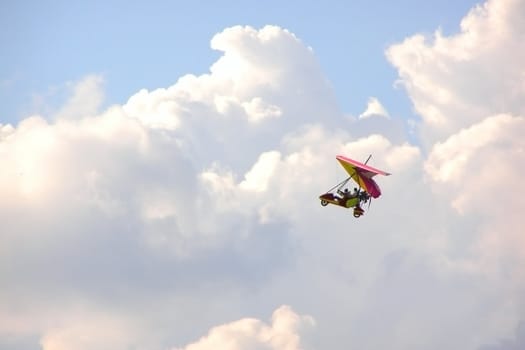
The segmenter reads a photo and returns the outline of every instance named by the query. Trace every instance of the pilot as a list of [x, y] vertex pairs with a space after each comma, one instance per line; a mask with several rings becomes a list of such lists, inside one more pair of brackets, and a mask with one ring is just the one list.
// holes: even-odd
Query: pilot
[[345, 188], [344, 191], [342, 191], [338, 190], [338, 193], [341, 197], [340, 196], [339, 201], [343, 206], [345, 202], [346, 204], [346, 200], [352, 197], [351, 193], [349, 192], [348, 188]]

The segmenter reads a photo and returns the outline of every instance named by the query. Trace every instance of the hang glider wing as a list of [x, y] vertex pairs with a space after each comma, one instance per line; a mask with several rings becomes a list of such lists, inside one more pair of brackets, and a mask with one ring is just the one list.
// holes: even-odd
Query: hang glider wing
[[363, 189], [370, 194], [373, 198], [377, 198], [381, 195], [381, 191], [379, 187], [376, 182], [372, 178], [376, 175], [382, 175], [387, 176], [391, 174], [346, 157], [339, 154], [336, 158], [354, 181]]

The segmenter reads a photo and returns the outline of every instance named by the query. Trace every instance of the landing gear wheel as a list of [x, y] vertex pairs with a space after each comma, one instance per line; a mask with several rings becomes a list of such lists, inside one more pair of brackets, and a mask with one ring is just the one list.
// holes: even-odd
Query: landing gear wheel
[[361, 210], [363, 209], [359, 207], [355, 207], [353, 211], [353, 216], [356, 218], [358, 218], [364, 214], [364, 210]]

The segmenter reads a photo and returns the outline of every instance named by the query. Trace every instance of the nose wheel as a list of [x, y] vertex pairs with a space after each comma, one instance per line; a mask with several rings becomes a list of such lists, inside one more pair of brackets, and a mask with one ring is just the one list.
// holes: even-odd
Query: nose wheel
[[358, 218], [364, 214], [364, 210], [361, 207], [357, 206], [355, 206], [353, 212], [353, 216], [356, 218]]

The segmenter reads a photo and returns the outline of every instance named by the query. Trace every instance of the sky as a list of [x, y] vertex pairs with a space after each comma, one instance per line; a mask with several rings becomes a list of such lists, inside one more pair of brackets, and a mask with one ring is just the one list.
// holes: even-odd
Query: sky
[[[198, 350], [431, 349], [510, 350], [525, 349], [525, 239], [522, 226], [525, 160], [525, 0], [489, 0], [485, 2], [457, 1], [452, 5], [437, 1], [268, 2], [244, 1], [200, 2], [13, 2], [0, 4], [0, 100], [0, 349], [142, 349]], [[320, 205], [318, 196], [346, 177], [335, 157], [338, 153], [362, 161], [372, 154], [370, 164], [393, 175], [376, 177], [383, 194], [356, 220], [348, 209]]]
[[129, 97], [142, 88], [153, 89], [170, 86], [185, 74], [204, 74], [221, 53], [211, 49], [209, 43], [212, 37], [226, 28], [237, 25], [249, 25], [257, 29], [269, 24], [288, 29], [314, 50], [324, 73], [334, 88], [341, 111], [357, 115], [366, 104], [368, 97], [377, 95], [397, 114], [404, 116], [411, 114], [410, 102], [403, 91], [391, 88], [397, 76], [396, 71], [385, 59], [384, 50], [390, 45], [416, 32], [431, 34], [440, 27], [446, 33], [457, 31], [460, 20], [475, 3], [474, 1], [457, 1], [452, 5], [433, 0], [424, 2], [404, 0], [395, 4], [382, 1], [327, 1], [322, 4], [311, 1], [272, 1], [261, 4], [257, 1], [203, 1], [197, 2], [165, 1], [143, 2], [113, 1], [68, 2], [58, 0], [42, 2], [29, 1], [3, 2], [0, 14], [2, 29], [0, 36], [3, 52], [0, 68], [0, 97], [4, 102], [0, 108], [0, 118], [15, 123], [30, 114], [58, 108], [67, 96], [67, 83], [72, 84], [88, 74], [99, 74], [104, 76], [104, 106], [125, 103]]

